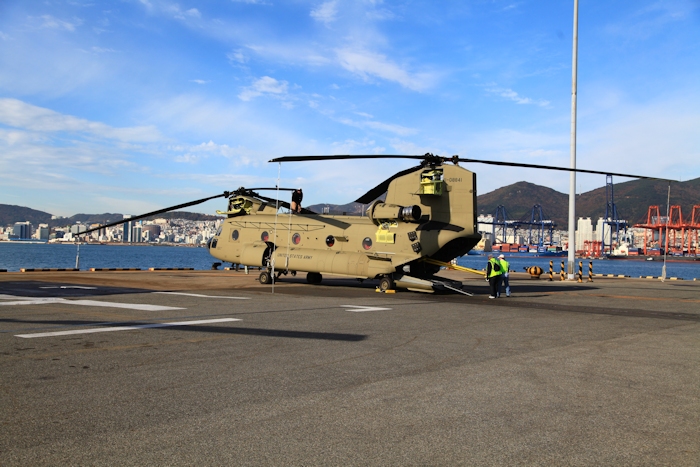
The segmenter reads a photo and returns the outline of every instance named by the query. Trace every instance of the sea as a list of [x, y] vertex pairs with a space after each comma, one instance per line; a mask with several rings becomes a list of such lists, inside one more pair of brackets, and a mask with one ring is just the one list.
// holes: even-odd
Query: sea
[[[210, 270], [213, 263], [220, 261], [210, 255], [207, 248], [200, 247], [140, 245], [111, 245], [89, 244], [57, 244], [0, 242], [0, 269], [5, 269], [10, 272], [17, 272], [24, 268], [76, 268], [76, 256], [79, 261], [78, 268], [82, 270], [93, 268], [192, 268], [196, 270]], [[632, 277], [649, 276], [661, 277], [662, 273], [663, 261], [613, 260], [592, 260], [594, 274], [605, 274], [624, 275]], [[700, 279], [700, 261], [684, 262], [668, 260], [666, 267], [666, 277], [675, 277], [686, 280]], [[508, 259], [512, 271], [522, 271], [531, 266], [539, 266], [548, 274], [550, 257], [512, 257]], [[486, 256], [464, 256], [457, 259], [459, 265], [480, 270], [485, 268], [487, 260]], [[559, 273], [562, 257], [552, 258], [555, 275]], [[588, 275], [589, 260], [582, 260], [584, 278]], [[227, 262], [222, 266], [231, 266]], [[578, 269], [579, 259], [576, 263]]]

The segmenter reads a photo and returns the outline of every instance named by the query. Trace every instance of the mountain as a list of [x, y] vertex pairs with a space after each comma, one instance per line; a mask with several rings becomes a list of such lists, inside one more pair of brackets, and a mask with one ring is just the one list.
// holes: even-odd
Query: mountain
[[[523, 181], [477, 196], [478, 214], [495, 214], [498, 206], [504, 205], [509, 219], [527, 221], [531, 220], [534, 205], [539, 204], [542, 208], [544, 218], [553, 220], [560, 229], [566, 229], [568, 224], [568, 210], [569, 196], [550, 188]], [[666, 211], [668, 188], [668, 182], [649, 180], [636, 180], [613, 184], [613, 192], [619, 218], [632, 224], [645, 223], [649, 206], [658, 205], [662, 214]], [[700, 205], [700, 178], [684, 182], [676, 182], [671, 185], [670, 205], [681, 205], [684, 219], [688, 221], [694, 205]], [[576, 217], [590, 217], [594, 223], [605, 214], [607, 200], [605, 186], [579, 195], [576, 200]], [[307, 207], [321, 214], [326, 206], [329, 210], [328, 214], [337, 214], [360, 215], [367, 206], [355, 202], [342, 205], [318, 204]]]
[[[568, 195], [549, 188], [522, 181], [476, 197], [478, 214], [494, 214], [498, 205], [504, 205], [509, 219], [530, 221], [534, 204], [539, 204], [542, 208], [544, 218], [553, 220], [560, 229], [566, 229], [568, 222]], [[634, 180], [613, 185], [614, 199], [620, 219], [624, 219], [632, 224], [645, 222], [649, 206], [658, 205], [661, 213], [665, 215], [668, 190], [668, 182], [649, 180]], [[63, 226], [75, 224], [79, 220], [82, 224], [102, 223], [119, 220], [124, 216], [116, 213], [94, 214], [77, 214], [69, 218], [51, 220], [51, 214], [25, 207], [0, 204], [0, 225], [5, 226], [24, 221], [30, 221], [35, 227], [40, 223], [47, 223], [51, 226]], [[700, 205], [700, 177], [689, 181], [672, 183], [670, 205], [681, 205], [684, 219], [689, 220], [693, 206]], [[603, 187], [578, 195], [576, 201], [576, 217], [590, 217], [594, 224], [598, 218], [604, 216], [606, 207], [606, 187]], [[329, 214], [362, 215], [367, 206], [357, 203], [349, 203], [344, 205], [324, 204], [317, 204], [305, 207], [315, 212], [322, 213], [326, 207]], [[188, 212], [172, 212], [158, 215], [152, 218], [200, 220], [213, 220], [222, 217]]]
[[[669, 186], [667, 182], [650, 180], [634, 180], [613, 185], [615, 205], [616, 203], [619, 218], [624, 219], [633, 224], [646, 222], [648, 209], [652, 205], [659, 206], [661, 214], [665, 216]], [[672, 183], [670, 193], [670, 205], [681, 205], [684, 220], [689, 220], [694, 205], [700, 205], [700, 177], [689, 181]], [[583, 213], [594, 221], [605, 215], [606, 199], [606, 188], [602, 187], [583, 194], [577, 199], [577, 212]], [[577, 214], [578, 218], [584, 214]]]
[[566, 225], [568, 221], [568, 196], [553, 189], [522, 181], [485, 194], [477, 196], [478, 214], [495, 214], [497, 206], [501, 205], [505, 207], [508, 219], [528, 221], [532, 218], [532, 212], [534, 204], [539, 204], [542, 208], [544, 218], [553, 220], [559, 226]]
[[[120, 220], [123, 218], [123, 214], [117, 213], [89, 214], [77, 214], [73, 216], [65, 218], [52, 219], [52, 214], [25, 207], [10, 205], [0, 204], [0, 226], [10, 226], [17, 222], [29, 221], [36, 228], [39, 224], [43, 223], [47, 224], [51, 227], [62, 227], [72, 225], [78, 223], [90, 225], [91, 224], [103, 224]], [[157, 218], [194, 220], [192, 221], [214, 220], [222, 218], [221, 216], [179, 211], [168, 212], [144, 219], [145, 220], [151, 220]]]
[[[551, 189], [526, 182], [519, 182], [477, 197], [478, 214], [495, 214], [497, 205], [504, 205], [510, 219], [523, 220], [527, 221], [531, 219], [533, 204], [541, 205], [546, 218], [552, 219], [561, 230], [568, 225], [568, 195]], [[651, 205], [658, 205], [662, 214], [666, 212], [668, 189], [668, 182], [650, 180], [634, 180], [613, 185], [614, 200], [619, 218], [626, 220], [631, 224], [646, 222], [648, 209]], [[670, 205], [681, 205], [684, 219], [688, 221], [694, 205], [700, 205], [700, 178], [688, 181], [672, 183], [671, 190]], [[590, 217], [594, 224], [601, 217], [605, 215], [607, 200], [605, 186], [579, 195], [576, 199], [576, 217]]]
[[41, 223], [49, 223], [51, 219], [52, 215], [48, 213], [26, 207], [11, 205], [0, 204], [0, 226], [12, 225], [17, 222], [29, 221], [35, 226]]

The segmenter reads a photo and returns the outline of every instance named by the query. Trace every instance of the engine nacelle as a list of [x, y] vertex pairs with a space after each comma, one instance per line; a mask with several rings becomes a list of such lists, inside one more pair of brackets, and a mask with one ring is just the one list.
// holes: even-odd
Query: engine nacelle
[[409, 223], [414, 222], [419, 222], [422, 215], [422, 211], [419, 205], [406, 206], [406, 207], [393, 204], [387, 204], [380, 201], [376, 201], [370, 205], [367, 211], [368, 216], [375, 225], [380, 225], [384, 221], [400, 221]]

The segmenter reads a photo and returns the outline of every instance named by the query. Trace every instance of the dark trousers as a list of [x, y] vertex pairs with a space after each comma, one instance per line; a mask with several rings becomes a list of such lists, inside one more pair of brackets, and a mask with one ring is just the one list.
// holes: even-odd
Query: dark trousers
[[490, 291], [490, 295], [496, 297], [498, 296], [500, 287], [501, 281], [502, 276], [500, 274], [489, 278]]

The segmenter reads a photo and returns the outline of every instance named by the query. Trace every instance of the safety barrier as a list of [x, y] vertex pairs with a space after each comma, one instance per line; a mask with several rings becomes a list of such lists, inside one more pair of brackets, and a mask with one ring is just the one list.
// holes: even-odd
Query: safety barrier
[[140, 271], [143, 269], [139, 268], [90, 268], [89, 270], [93, 272], [102, 271]]
[[[639, 276], [640, 279], [656, 279], [660, 280], [664, 278], [660, 276]], [[667, 277], [664, 279], [669, 280], [684, 280], [683, 278], [673, 277]]]
[[565, 266], [565, 262], [561, 260], [560, 280], [563, 281], [567, 280], [566, 279]]
[[54, 272], [79, 271], [79, 269], [75, 268], [22, 268], [21, 267], [20, 272]]
[[150, 268], [147, 270], [152, 271], [169, 271], [178, 270], [176, 271], [185, 270], [194, 270], [194, 268]]

